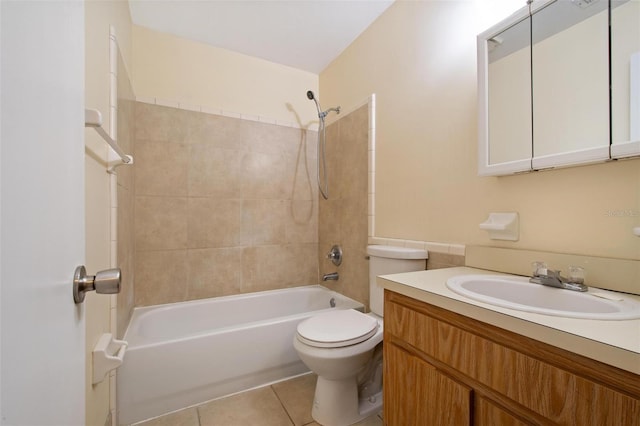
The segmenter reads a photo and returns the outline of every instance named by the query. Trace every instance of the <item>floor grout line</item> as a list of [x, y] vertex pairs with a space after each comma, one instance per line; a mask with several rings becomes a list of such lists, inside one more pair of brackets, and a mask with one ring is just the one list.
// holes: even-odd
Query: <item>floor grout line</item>
[[[305, 418], [300, 418], [299, 420], [306, 423], [297, 424], [293, 417], [296, 412], [297, 406], [294, 399], [290, 401], [292, 413], [288, 410], [285, 401], [288, 400], [287, 396], [290, 392], [282, 388], [282, 395], [278, 392], [276, 388], [288, 380], [274, 384], [265, 386], [254, 390], [263, 389], [267, 387], [273, 392], [289, 420], [291, 426], [309, 426], [318, 424], [313, 418], [309, 421]], [[193, 426], [204, 426], [202, 414], [200, 410], [201, 407], [212, 402], [224, 400], [226, 398], [222, 398], [206, 402], [181, 409], [163, 416], [160, 416], [149, 421], [140, 422], [138, 426], [164, 426], [175, 423], [167, 423], [167, 417], [186, 410], [196, 409], [196, 419], [197, 423], [193, 423], [193, 416], [189, 424]], [[376, 417], [376, 421], [364, 419], [358, 423], [365, 422], [369, 424], [384, 425], [384, 420], [381, 413], [377, 413], [370, 417]], [[244, 392], [240, 392], [230, 396], [242, 395]], [[297, 377], [289, 380], [300, 379]], [[171, 418], [172, 422], [177, 419]], [[246, 392], [251, 392], [250, 390]]]
[[290, 421], [292, 426], [296, 426], [295, 422], [291, 416], [280, 396], [276, 390], [273, 386], [274, 385], [269, 385], [270, 388], [275, 395], [284, 411]]

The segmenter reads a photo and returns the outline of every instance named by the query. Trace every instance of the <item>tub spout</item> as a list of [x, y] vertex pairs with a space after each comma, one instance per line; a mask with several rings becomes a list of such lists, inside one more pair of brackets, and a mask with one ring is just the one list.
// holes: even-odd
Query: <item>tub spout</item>
[[322, 280], [322, 281], [335, 280], [337, 281], [339, 279], [339, 275], [338, 272], [332, 272], [334, 273], [324, 274]]

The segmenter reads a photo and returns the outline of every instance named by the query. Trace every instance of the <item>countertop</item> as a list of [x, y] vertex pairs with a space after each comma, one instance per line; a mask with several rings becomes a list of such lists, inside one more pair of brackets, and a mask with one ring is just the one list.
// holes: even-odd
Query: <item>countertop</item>
[[[457, 267], [378, 276], [377, 283], [384, 288], [404, 295], [519, 334], [622, 369], [640, 375], [640, 320], [593, 320], [566, 318], [512, 310], [469, 299], [448, 289], [445, 284], [447, 279], [454, 276], [475, 274], [504, 275], [496, 272], [466, 267]], [[640, 297], [632, 296], [639, 301]]]

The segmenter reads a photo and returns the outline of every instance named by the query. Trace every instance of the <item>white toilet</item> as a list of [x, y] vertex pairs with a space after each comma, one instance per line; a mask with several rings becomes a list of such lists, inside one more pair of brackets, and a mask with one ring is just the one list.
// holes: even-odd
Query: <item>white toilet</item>
[[371, 245], [366, 249], [370, 257], [369, 270], [370, 303], [371, 313], [365, 314], [355, 310], [334, 310], [311, 317], [298, 325], [294, 346], [303, 362], [318, 376], [312, 410], [314, 420], [324, 426], [344, 426], [353, 424], [379, 411], [382, 407], [382, 383], [383, 289], [376, 284], [376, 276], [386, 274], [424, 270], [427, 254], [425, 250], [389, 246]]

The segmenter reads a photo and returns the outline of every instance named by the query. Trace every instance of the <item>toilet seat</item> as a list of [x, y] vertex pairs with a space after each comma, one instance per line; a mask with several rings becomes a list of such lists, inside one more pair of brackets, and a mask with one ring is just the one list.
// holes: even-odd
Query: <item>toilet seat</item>
[[301, 342], [310, 346], [321, 348], [338, 348], [357, 344], [367, 340], [378, 332], [379, 325], [378, 321], [373, 317], [352, 309], [346, 310], [334, 310], [314, 316], [300, 323], [297, 328], [297, 337]]

